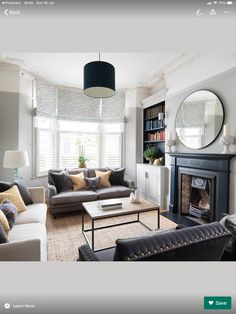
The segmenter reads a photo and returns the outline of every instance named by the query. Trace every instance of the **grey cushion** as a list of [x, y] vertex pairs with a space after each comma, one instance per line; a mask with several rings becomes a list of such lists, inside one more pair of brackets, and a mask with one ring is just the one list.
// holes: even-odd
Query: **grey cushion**
[[4, 192], [9, 189], [15, 184], [13, 183], [3, 181], [0, 181], [0, 192]]
[[51, 198], [51, 204], [54, 205], [68, 204], [79, 203], [90, 201], [93, 201], [97, 199], [97, 195], [95, 192], [91, 191], [79, 191], [73, 192], [75, 191], [69, 191], [67, 192], [63, 192], [56, 195]]
[[14, 183], [18, 188], [22, 198], [26, 206], [27, 205], [33, 204], [33, 203], [28, 190], [22, 178], [17, 178], [14, 182]]
[[50, 175], [51, 179], [56, 187], [58, 193], [65, 191], [72, 190], [73, 186], [71, 179], [70, 180], [69, 174], [67, 170], [64, 170], [58, 173], [50, 172]]
[[7, 236], [3, 227], [1, 223], [0, 226], [0, 244], [7, 243], [8, 241]]
[[130, 189], [124, 186], [112, 186], [108, 188], [101, 188], [97, 190], [96, 191], [98, 195], [98, 198], [101, 199], [111, 198], [128, 197], [130, 194]]
[[92, 191], [96, 190], [99, 186], [99, 179], [100, 179], [99, 177], [89, 178], [84, 177], [84, 178], [86, 185], [86, 189], [88, 190], [92, 190]]
[[48, 182], [50, 185], [54, 185], [54, 183], [51, 177], [51, 173], [59, 173], [64, 170], [67, 170], [69, 174], [75, 175], [81, 173], [82, 171], [87, 178], [88, 174], [88, 169], [86, 168], [78, 168], [74, 169], [50, 169], [48, 172]]
[[124, 185], [124, 180], [125, 168], [116, 169], [112, 169], [108, 167], [107, 170], [110, 171], [111, 171], [111, 176], [110, 174], [109, 180], [112, 186], [113, 185]]

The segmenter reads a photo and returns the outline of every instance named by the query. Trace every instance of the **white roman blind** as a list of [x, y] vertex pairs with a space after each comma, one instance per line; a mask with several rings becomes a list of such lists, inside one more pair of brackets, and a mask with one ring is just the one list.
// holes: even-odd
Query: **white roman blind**
[[36, 107], [34, 110], [34, 115], [41, 116], [49, 117], [53, 117], [55, 118], [57, 114], [57, 104], [58, 92], [56, 86], [44, 80], [37, 78], [35, 80], [35, 98]]
[[108, 98], [102, 99], [101, 118], [102, 121], [107, 123], [112, 122], [112, 123], [117, 122], [124, 122], [125, 112], [125, 97], [123, 92], [115, 92], [117, 93], [113, 96]]
[[35, 164], [36, 162], [36, 176], [42, 176], [47, 175], [49, 169], [54, 168], [54, 163], [55, 157], [54, 159], [55, 149], [55, 144], [54, 125], [55, 121], [51, 119], [41, 118], [36, 116], [34, 121], [35, 129], [36, 152]]
[[86, 121], [90, 122], [88, 121], [94, 122], [99, 121], [100, 117], [100, 108], [99, 99], [89, 97], [83, 93], [84, 92], [78, 89], [73, 90], [69, 89], [63, 89], [59, 88], [58, 93], [58, 120]]

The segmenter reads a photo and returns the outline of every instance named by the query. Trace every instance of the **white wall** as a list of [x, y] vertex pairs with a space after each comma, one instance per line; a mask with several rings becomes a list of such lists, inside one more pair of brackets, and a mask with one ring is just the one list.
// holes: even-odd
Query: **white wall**
[[[177, 111], [184, 98], [196, 90], [203, 89], [209, 90], [215, 93], [222, 101], [225, 111], [225, 123], [230, 124], [231, 134], [236, 137], [236, 125], [235, 121], [236, 113], [236, 68], [232, 69], [208, 79], [200, 81], [192, 85], [182, 89], [179, 89], [181, 82], [186, 81], [186, 77], [188, 77], [190, 82], [195, 74], [194, 70], [195, 67], [188, 67], [188, 73], [186, 68], [184, 77], [182, 77], [183, 73], [180, 72], [175, 74], [175, 80], [172, 80], [171, 86], [167, 95], [166, 102], [167, 124], [167, 131], [172, 132], [176, 140], [176, 144], [175, 148], [177, 152], [183, 152], [188, 153], [192, 152], [199, 153], [222, 153], [223, 148], [219, 141], [219, 137], [209, 146], [200, 150], [192, 150], [184, 146], [178, 139], [175, 132], [175, 119]], [[236, 195], [235, 191], [236, 187], [236, 158], [233, 158], [231, 162], [231, 171], [230, 184], [231, 188], [230, 197], [230, 213], [236, 213]], [[236, 146], [235, 143], [232, 147], [232, 153], [236, 153]], [[166, 153], [166, 163], [169, 168], [169, 157]], [[197, 72], [200, 73], [201, 69]], [[168, 150], [167, 146], [165, 150]]]
[[136, 181], [136, 163], [143, 163], [143, 120], [141, 100], [149, 95], [149, 90], [145, 88], [135, 88], [137, 89], [130, 90], [125, 93], [125, 117], [126, 121], [125, 132], [125, 161], [126, 175], [132, 180]]

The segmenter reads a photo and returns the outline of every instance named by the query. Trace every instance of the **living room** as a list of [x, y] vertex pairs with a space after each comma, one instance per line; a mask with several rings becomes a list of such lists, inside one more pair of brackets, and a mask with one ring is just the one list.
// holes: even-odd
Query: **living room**
[[[107, 53], [0, 53], [0, 114], [1, 124], [0, 168], [1, 194], [1, 203], [10, 200], [17, 212], [7, 231], [6, 243], [0, 244], [0, 260], [76, 261], [80, 259], [102, 260], [119, 259], [124, 251], [129, 250], [122, 239], [141, 240], [141, 254], [151, 255], [151, 260], [191, 260], [190, 255], [195, 260], [221, 260], [223, 255], [233, 260], [235, 256], [232, 247], [234, 242], [236, 197], [234, 192], [236, 182], [234, 105], [236, 76], [236, 53]], [[84, 83], [84, 66], [93, 61], [104, 61], [114, 66], [115, 90], [109, 97], [87, 96]], [[146, 240], [153, 235], [158, 247], [172, 239], [175, 251], [163, 256], [158, 252], [144, 253], [151, 250], [149, 244], [145, 247]], [[198, 238], [202, 232], [216, 237], [207, 239], [214, 252], [201, 256], [204, 243]], [[200, 208], [189, 208], [195, 201], [190, 199], [199, 187], [202, 196]], [[22, 197], [19, 210], [13, 196], [9, 196], [8, 190], [16, 186]], [[189, 248], [185, 248], [185, 253], [178, 253], [178, 247], [189, 231]], [[109, 199], [108, 205], [112, 206], [112, 199], [116, 208], [98, 212], [97, 200], [104, 204]], [[191, 249], [192, 236], [200, 245], [193, 254]], [[143, 260], [133, 252], [125, 260]], [[10, 165], [18, 155], [23, 164]], [[188, 135], [184, 128], [184, 124], [192, 130]], [[75, 200], [76, 192], [84, 198]], [[188, 109], [197, 99], [198, 105]], [[116, 253], [114, 246], [121, 247]], [[106, 247], [112, 248], [107, 255]], [[29, 196], [25, 191], [29, 186]], [[216, 109], [209, 108], [213, 103]], [[14, 177], [18, 183], [13, 185]]]

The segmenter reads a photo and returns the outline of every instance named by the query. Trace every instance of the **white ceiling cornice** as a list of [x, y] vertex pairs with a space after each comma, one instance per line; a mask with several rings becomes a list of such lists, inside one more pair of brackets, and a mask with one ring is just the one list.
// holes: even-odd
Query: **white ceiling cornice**
[[139, 83], [139, 86], [147, 87], [150, 88], [159, 83], [159, 82], [166, 81], [169, 75], [170, 75], [179, 71], [193, 63], [198, 61], [208, 53], [203, 52], [201, 53], [183, 53], [179, 54], [179, 56], [171, 61], [161, 68], [157, 68], [147, 75], [145, 80], [144, 81]]

